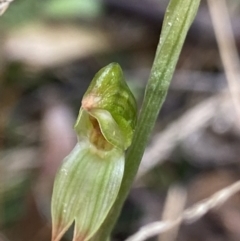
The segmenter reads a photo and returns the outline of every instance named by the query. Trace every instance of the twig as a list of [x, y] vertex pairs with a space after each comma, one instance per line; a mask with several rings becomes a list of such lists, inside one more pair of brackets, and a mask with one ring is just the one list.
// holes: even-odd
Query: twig
[[219, 191], [214, 194], [209, 198], [202, 201], [185, 210], [179, 217], [173, 220], [169, 221], [162, 222], [162, 221], [149, 224], [141, 228], [138, 232], [126, 239], [126, 241], [143, 241], [147, 239], [169, 230], [180, 224], [182, 222], [189, 224], [194, 222], [202, 217], [209, 211], [214, 208], [218, 207], [228, 200], [231, 197], [235, 194], [240, 191], [240, 181], [238, 181], [233, 184]]
[[208, 122], [214, 115], [216, 111], [216, 108], [220, 101], [224, 101], [229, 97], [223, 94], [219, 94], [206, 100], [195, 106], [178, 119], [170, 124], [167, 128], [155, 136], [153, 140], [151, 145], [147, 148], [145, 152], [138, 172], [136, 180], [138, 180], [145, 174], [150, 170], [157, 165], [161, 164], [170, 154], [175, 146], [182, 140], [188, 136], [195, 131], [204, 127]]
[[[162, 216], [162, 221], [168, 221], [177, 218], [183, 212], [186, 201], [186, 196], [187, 198], [186, 191], [181, 186], [175, 185], [169, 189], [166, 201], [164, 206], [164, 210]], [[181, 223], [179, 223], [179, 224], [172, 228], [170, 232], [166, 232], [165, 234], [159, 235], [158, 240], [161, 241], [173, 241], [176, 239], [179, 228]]]
[[239, 97], [240, 89], [239, 83], [240, 73], [239, 69], [240, 67], [240, 61], [237, 53], [238, 53], [235, 42], [229, 14], [225, 0], [207, 0], [208, 4], [216, 37], [217, 42], [219, 49], [228, 84], [230, 93], [232, 97], [233, 103], [237, 112], [238, 120], [240, 120], [240, 101]]

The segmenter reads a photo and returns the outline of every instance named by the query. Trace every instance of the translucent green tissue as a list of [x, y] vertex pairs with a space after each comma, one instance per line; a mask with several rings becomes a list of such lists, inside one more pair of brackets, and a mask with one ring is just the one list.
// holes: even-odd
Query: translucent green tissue
[[78, 142], [70, 154], [65, 158], [55, 179], [52, 198], [52, 241], [59, 241], [69, 227], [75, 222], [73, 241], [87, 241], [95, 234], [107, 216], [118, 195], [124, 171], [124, 167], [125, 157], [124, 152], [130, 146], [136, 122], [137, 111], [136, 102], [124, 79], [122, 71], [118, 64], [113, 63], [100, 70], [95, 76], [83, 98], [78, 118], [75, 127], [78, 138]]

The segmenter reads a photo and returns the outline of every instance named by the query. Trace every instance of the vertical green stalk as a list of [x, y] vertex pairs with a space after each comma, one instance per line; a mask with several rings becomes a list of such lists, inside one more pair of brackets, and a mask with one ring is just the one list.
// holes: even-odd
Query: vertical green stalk
[[108, 238], [114, 226], [122, 208], [124, 202], [128, 194], [139, 166], [143, 153], [152, 130], [162, 105], [165, 99], [182, 47], [188, 31], [196, 15], [201, 0], [171, 0], [165, 14], [162, 30], [153, 65], [148, 82], [142, 107], [133, 139], [132, 144], [127, 153], [125, 167], [125, 171], [121, 187], [116, 201], [110, 213], [97, 234], [92, 240], [101, 241], [106, 241]]

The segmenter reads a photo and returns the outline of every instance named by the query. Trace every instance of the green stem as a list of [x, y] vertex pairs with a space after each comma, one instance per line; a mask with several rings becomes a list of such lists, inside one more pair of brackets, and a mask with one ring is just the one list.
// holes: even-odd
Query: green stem
[[197, 12], [201, 0], [171, 0], [167, 9], [164, 20], [161, 34], [152, 69], [146, 89], [142, 108], [139, 117], [132, 144], [127, 153], [126, 158], [126, 163], [124, 176], [118, 197], [108, 217], [103, 224], [100, 230], [93, 240], [101, 241], [105, 241], [110, 234], [114, 226], [121, 211], [124, 202], [128, 194], [139, 166], [148, 140], [155, 123], [160, 110], [167, 94], [170, 83], [185, 39], [188, 31]]

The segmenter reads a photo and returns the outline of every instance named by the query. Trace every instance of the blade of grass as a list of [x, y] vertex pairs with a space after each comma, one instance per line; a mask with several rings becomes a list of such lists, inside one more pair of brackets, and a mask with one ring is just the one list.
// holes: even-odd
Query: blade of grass
[[159, 112], [167, 94], [168, 89], [185, 39], [188, 31], [196, 15], [201, 0], [171, 0], [166, 11], [161, 34], [154, 61], [146, 89], [143, 103], [138, 122], [133, 139], [132, 144], [127, 153], [126, 158], [126, 163], [124, 177], [118, 197], [109, 215], [96, 236], [91, 240], [102, 241], [106, 241], [114, 226], [122, 208], [124, 202], [129, 192], [132, 183], [139, 167], [143, 153]]

